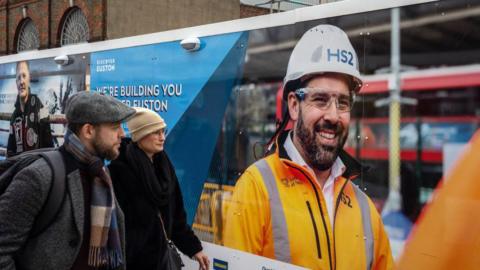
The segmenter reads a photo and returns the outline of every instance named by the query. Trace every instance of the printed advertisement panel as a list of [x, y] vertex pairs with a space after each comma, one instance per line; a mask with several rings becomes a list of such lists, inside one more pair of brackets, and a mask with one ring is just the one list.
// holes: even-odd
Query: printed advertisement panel
[[[16, 135], [15, 145], [35, 147], [41, 132], [32, 127], [48, 125], [53, 146], [61, 145], [64, 126], [55, 116], [64, 113], [66, 97], [85, 88], [115, 97], [130, 106], [152, 109], [165, 120], [166, 128], [149, 133], [166, 137], [164, 148], [180, 185], [181, 195], [175, 203], [185, 206], [187, 223], [203, 243], [213, 269], [300, 269], [389, 269], [400, 256], [421, 211], [428, 202], [433, 189], [440, 183], [446, 152], [441, 149], [449, 143], [465, 143], [479, 129], [480, 85], [474, 77], [480, 73], [477, 22], [472, 15], [480, 6], [472, 1], [454, 0], [401, 7], [400, 40], [401, 77], [415, 78], [402, 86], [401, 96], [411, 101], [400, 105], [399, 156], [390, 158], [389, 139], [389, 82], [393, 76], [391, 66], [391, 10], [380, 10], [243, 32], [201, 37], [199, 51], [187, 51], [176, 41], [109, 50], [74, 56], [71, 65], [57, 66], [51, 58], [28, 61], [29, 67], [17, 68], [17, 63], [0, 65], [0, 145], [6, 155], [10, 134]], [[14, 117], [15, 103], [25, 92], [30, 93], [24, 104], [34, 107], [33, 111], [18, 120]], [[389, 162], [395, 158], [400, 164], [399, 187], [389, 183]], [[147, 211], [140, 206], [136, 212], [142, 236], [153, 222], [143, 220]], [[398, 202], [397, 208], [386, 206], [388, 196]], [[199, 264], [188, 259], [186, 269], [197, 269]], [[363, 83], [360, 92], [353, 94], [360, 79]], [[158, 205], [154, 205], [154, 218], [157, 223]], [[183, 252], [188, 249], [177, 241], [177, 247]], [[132, 191], [126, 196], [139, 196]]]
[[21, 152], [38, 148], [59, 146], [63, 143], [64, 123], [63, 115], [68, 97], [77, 92], [85, 89], [85, 82], [89, 58], [88, 55], [71, 56], [68, 65], [56, 65], [54, 59], [50, 58], [0, 65], [0, 111], [1, 115], [0, 128], [0, 155], [4, 157], [15, 155]]
[[[477, 63], [479, 46], [465, 41], [479, 36], [455, 28], [457, 12], [478, 6], [470, 2], [440, 1], [433, 4], [412, 5], [401, 9], [400, 39], [401, 76], [408, 77], [401, 95], [416, 100], [417, 104], [407, 103], [401, 105], [400, 128], [400, 156], [396, 158], [400, 165], [399, 210], [386, 205], [389, 194], [389, 107], [377, 105], [378, 100], [388, 100], [390, 91], [388, 82], [392, 79], [390, 36], [392, 10], [385, 10], [330, 18], [250, 31], [242, 84], [234, 89], [226, 113], [196, 214], [193, 227], [202, 240], [311, 269], [342, 269], [363, 268], [370, 255], [364, 240], [369, 238], [360, 209], [360, 193], [365, 193], [374, 204], [368, 207], [375, 227], [382, 220], [385, 225], [374, 236], [374, 246], [382, 246], [374, 252], [374, 263], [380, 269], [387, 269], [392, 265], [391, 258], [398, 259], [409, 236], [411, 227], [416, 221], [429, 196], [442, 177], [442, 145], [451, 142], [468, 142], [479, 127], [478, 108], [480, 83], [473, 78], [480, 70]], [[323, 96], [311, 101], [307, 95], [291, 97], [290, 108], [282, 101], [284, 81], [296, 77], [293, 70], [305, 75], [297, 88], [306, 87], [316, 75], [329, 71], [344, 73], [349, 70], [339, 68], [338, 64], [350, 64], [350, 52], [361, 74], [363, 86], [350, 109], [347, 101], [331, 97], [322, 103]], [[325, 180], [315, 169], [315, 158], [323, 159], [308, 152], [320, 152], [333, 136], [338, 152], [344, 147], [349, 156], [364, 165], [352, 174], [355, 167], [343, 153], [340, 158], [346, 167], [331, 165]], [[286, 134], [271, 140], [281, 123], [286, 110], [291, 110], [297, 105], [302, 111], [286, 129], [291, 129], [290, 138], [299, 153], [294, 152]], [[332, 28], [315, 28], [325, 24], [333, 25], [344, 31], [355, 51], [345, 48], [341, 38], [327, 38]], [[310, 32], [318, 33], [318, 37], [302, 43], [302, 37]], [[342, 129], [349, 128], [345, 144], [335, 138], [343, 136]], [[342, 189], [342, 169], [350, 182]], [[329, 119], [334, 110], [332, 105], [336, 105], [338, 118]], [[438, 28], [452, 30], [436, 37]], [[333, 187], [328, 187], [331, 174], [335, 176]], [[460, 21], [465, 22], [471, 17], [465, 13]], [[302, 170], [304, 162], [314, 170]], [[467, 39], [460, 41], [454, 37], [462, 34]], [[420, 23], [425, 18], [432, 19], [427, 24]], [[310, 67], [311, 62], [317, 62], [317, 69]], [[270, 142], [277, 142], [272, 148], [268, 148]], [[379, 90], [374, 93], [370, 90], [371, 86]], [[303, 141], [294, 135], [303, 134]], [[333, 125], [321, 125], [327, 120]], [[365, 235], [361, 240], [354, 235]], [[223, 265], [234, 265], [227, 260]], [[298, 67], [290, 62], [297, 60]], [[356, 185], [361, 191], [356, 194]], [[383, 84], [377, 84], [380, 77]], [[295, 54], [296, 45], [300, 50]]]
[[248, 37], [248, 33], [235, 33], [202, 38], [199, 51], [190, 52], [182, 48], [178, 42], [170, 42], [95, 53], [91, 54], [91, 90], [111, 95], [132, 107], [144, 107], [155, 111], [165, 120], [168, 131], [165, 149], [175, 167], [177, 176], [180, 182], [189, 222], [191, 225], [196, 210], [204, 182], [207, 176], [211, 159], [220, 129], [225, 109], [233, 88], [242, 76], [243, 66]]

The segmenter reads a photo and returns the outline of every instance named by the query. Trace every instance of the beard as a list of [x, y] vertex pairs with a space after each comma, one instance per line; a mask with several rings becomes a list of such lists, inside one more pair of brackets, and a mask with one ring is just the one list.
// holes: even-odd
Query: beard
[[93, 147], [95, 151], [97, 156], [102, 159], [113, 160], [117, 158], [119, 154], [119, 150], [117, 146], [110, 146], [105, 143], [99, 138], [95, 138], [93, 142]]
[[[313, 129], [308, 129], [303, 120], [302, 112], [301, 108], [299, 112], [300, 117], [295, 127], [295, 133], [302, 147], [306, 159], [305, 161], [313, 168], [323, 171], [331, 168], [338, 156], [345, 143], [348, 136], [348, 130], [340, 123], [333, 124], [333, 123], [326, 121], [314, 123]], [[321, 130], [328, 130], [335, 133], [335, 137], [337, 138], [337, 145], [327, 145], [323, 144], [317, 140]]]

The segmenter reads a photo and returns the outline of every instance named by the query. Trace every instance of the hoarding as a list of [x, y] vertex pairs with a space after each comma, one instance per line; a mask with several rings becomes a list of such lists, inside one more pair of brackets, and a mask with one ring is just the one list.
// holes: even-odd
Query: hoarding
[[[38, 96], [50, 115], [63, 114], [65, 99], [73, 93], [85, 89], [113, 96], [130, 106], [151, 108], [166, 120], [168, 131], [165, 149], [172, 161], [179, 179], [189, 223], [211, 253], [215, 269], [240, 269], [244, 265], [237, 258], [254, 263], [251, 269], [263, 266], [258, 256], [275, 257], [260, 248], [238, 248], [254, 254], [229, 252], [229, 247], [219, 247], [232, 240], [225, 237], [228, 215], [243, 215], [241, 211], [232, 213], [232, 197], [235, 193], [235, 185], [247, 168], [263, 157], [266, 144], [274, 133], [279, 123], [275, 115], [277, 110], [282, 112], [277, 100], [287, 69], [290, 54], [302, 35], [314, 26], [325, 24], [337, 26], [345, 31], [358, 55], [361, 74], [369, 76], [389, 76], [390, 46], [390, 11], [383, 2], [381, 8], [372, 8], [372, 2], [367, 1], [364, 7], [356, 7], [355, 12], [331, 11], [335, 7], [346, 7], [344, 2], [325, 7], [326, 15], [314, 15], [319, 7], [252, 20], [247, 28], [238, 29], [243, 22], [232, 22], [171, 33], [162, 33], [119, 41], [105, 41], [86, 53], [84, 45], [72, 48], [69, 55], [73, 61], [70, 65], [57, 66], [52, 56], [29, 60], [32, 77], [30, 90]], [[462, 143], [468, 141], [479, 125], [479, 83], [474, 79], [464, 80], [464, 84], [452, 86], [451, 77], [436, 81], [435, 87], [426, 88], [423, 82], [429, 77], [423, 72], [414, 83], [408, 85], [409, 92], [403, 95], [417, 99], [420, 106], [402, 106], [403, 120], [400, 133], [402, 151], [410, 151], [408, 157], [402, 156], [402, 196], [404, 204], [399, 212], [406, 221], [415, 222], [425, 200], [420, 200], [419, 193], [430, 192], [437, 184], [442, 175], [442, 147], [447, 143]], [[422, 70], [437, 75], [444, 72], [442, 66], [463, 66], [478, 72], [479, 44], [467, 40], [476, 40], [474, 12], [480, 7], [473, 1], [440, 1], [402, 7], [402, 71], [411, 75]], [[346, 146], [352, 156], [371, 166], [373, 172], [355, 180], [374, 201], [378, 205], [382, 205], [384, 197], [372, 187], [377, 186], [388, 192], [386, 159], [388, 155], [388, 109], [374, 106], [376, 100], [386, 97], [388, 89], [369, 91], [367, 82], [358, 96], [351, 114], [350, 136]], [[310, 225], [302, 239], [288, 239], [297, 250], [308, 250], [306, 257], [317, 257], [312, 264], [297, 261], [302, 252], [296, 252], [288, 263], [314, 268], [333, 263], [333, 251], [306, 248], [302, 241], [315, 239], [316, 230], [327, 223], [320, 220], [299, 218], [298, 222]], [[17, 91], [16, 80], [16, 62], [0, 64], [0, 112], [8, 114], [13, 112]], [[188, 52], [181, 47], [180, 40], [197, 32], [202, 45], [198, 51]], [[7, 147], [9, 120], [0, 122], [0, 147]], [[269, 219], [260, 215], [247, 217], [254, 223], [269, 226]], [[53, 134], [60, 135], [64, 132], [64, 124], [52, 124]], [[349, 199], [340, 195], [340, 208], [349, 206]], [[268, 238], [261, 234], [251, 236], [258, 244]], [[282, 185], [296, 185], [295, 179], [282, 179]], [[288, 269], [288, 265], [271, 263], [271, 268]], [[61, 136], [54, 136], [56, 145], [61, 145]], [[287, 227], [294, 230], [298, 224], [290, 222]], [[456, 23], [463, 23], [465, 31], [456, 27]], [[321, 240], [329, 239], [329, 235], [316, 236]], [[338, 224], [329, 229], [341, 231]], [[287, 209], [289, 203], [278, 203]], [[402, 234], [402, 245], [407, 236]], [[241, 232], [251, 232], [250, 227]], [[417, 123], [417, 118], [425, 121]]]

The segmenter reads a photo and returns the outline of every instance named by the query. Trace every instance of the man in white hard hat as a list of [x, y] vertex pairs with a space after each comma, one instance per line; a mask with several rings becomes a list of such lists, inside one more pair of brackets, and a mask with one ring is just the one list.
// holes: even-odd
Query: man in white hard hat
[[[394, 267], [389, 244], [381, 219], [372, 202], [354, 183], [362, 171], [360, 164], [343, 150], [347, 136], [354, 96], [361, 87], [357, 56], [346, 34], [340, 29], [331, 25], [319, 25], [307, 31], [296, 45], [290, 58], [284, 82], [284, 99], [288, 105], [288, 112], [276, 135], [276, 140], [272, 153], [249, 167], [237, 182], [226, 218], [224, 241], [226, 246], [312, 269], [390, 269]], [[289, 118], [294, 122], [292, 131], [283, 131]]]

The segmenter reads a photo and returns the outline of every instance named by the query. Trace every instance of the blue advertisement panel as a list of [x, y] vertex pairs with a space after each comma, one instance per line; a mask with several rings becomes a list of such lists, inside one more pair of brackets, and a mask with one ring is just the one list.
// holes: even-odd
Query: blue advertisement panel
[[114, 96], [130, 106], [149, 108], [159, 113], [166, 121], [168, 132], [165, 148], [173, 163], [180, 182], [188, 217], [188, 223], [192, 223], [197, 206], [208, 172], [211, 159], [217, 140], [226, 106], [233, 88], [242, 76], [243, 66], [249, 33], [234, 33], [201, 38], [201, 48], [195, 52], [190, 52], [183, 49], [178, 42], [163, 43], [108, 51], [91, 54], [91, 90]]

